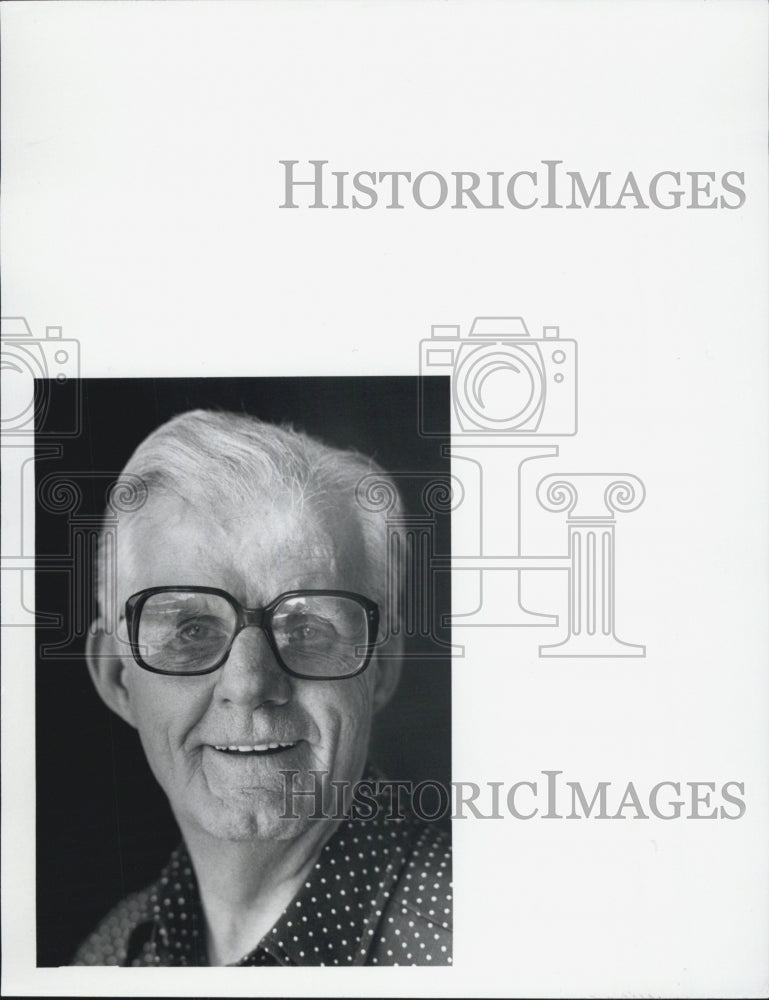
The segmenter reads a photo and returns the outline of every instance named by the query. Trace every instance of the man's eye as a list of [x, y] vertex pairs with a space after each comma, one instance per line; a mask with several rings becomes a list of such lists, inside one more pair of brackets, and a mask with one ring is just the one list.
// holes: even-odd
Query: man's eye
[[293, 629], [292, 636], [297, 639], [310, 639], [322, 633], [319, 629], [312, 625], [306, 624]]
[[205, 636], [207, 631], [204, 626], [203, 626], [198, 623], [187, 625], [178, 631], [179, 637], [189, 640], [198, 639]]
[[176, 633], [177, 638], [189, 643], [207, 641], [221, 637], [222, 630], [216, 626], [216, 623], [207, 622], [202, 620], [192, 620], [178, 626]]
[[334, 641], [337, 635], [336, 631], [331, 623], [318, 619], [305, 619], [290, 626], [286, 631], [288, 642], [295, 644], [326, 643]]

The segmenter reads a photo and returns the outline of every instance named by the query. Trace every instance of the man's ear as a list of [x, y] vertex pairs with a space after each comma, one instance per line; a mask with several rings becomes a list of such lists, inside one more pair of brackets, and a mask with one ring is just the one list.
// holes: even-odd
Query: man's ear
[[375, 684], [373, 698], [373, 709], [374, 713], [378, 712], [388, 703], [395, 691], [400, 679], [402, 664], [400, 656], [395, 657], [391, 655], [378, 658], [375, 665]]
[[113, 634], [109, 634], [104, 631], [102, 619], [97, 619], [89, 632], [86, 644], [86, 658], [89, 672], [97, 692], [106, 705], [132, 727], [136, 728], [130, 701], [129, 691], [125, 683], [125, 674], [126, 668], [118, 650], [118, 645]]

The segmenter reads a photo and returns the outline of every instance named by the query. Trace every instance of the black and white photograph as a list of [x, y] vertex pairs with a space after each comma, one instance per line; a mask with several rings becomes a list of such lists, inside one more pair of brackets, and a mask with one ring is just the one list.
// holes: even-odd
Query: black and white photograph
[[61, 617], [61, 628], [40, 627], [37, 696], [38, 963], [129, 966], [450, 964], [451, 960], [451, 857], [447, 805], [450, 770], [450, 635], [437, 625], [450, 609], [450, 577], [423, 562], [447, 546], [450, 482], [440, 440], [417, 435], [418, 403], [444, 425], [448, 415], [448, 380], [402, 378], [82, 380], [38, 398], [40, 436], [50, 445], [76, 410], [83, 415], [80, 433], [64, 443], [65, 475], [42, 456], [37, 465], [38, 600]]
[[2, 594], [0, 992], [3, 996], [504, 997], [762, 997], [769, 994], [769, 467], [769, 163], [769, 7], [761, 1], [531, 0], [0, 0]]

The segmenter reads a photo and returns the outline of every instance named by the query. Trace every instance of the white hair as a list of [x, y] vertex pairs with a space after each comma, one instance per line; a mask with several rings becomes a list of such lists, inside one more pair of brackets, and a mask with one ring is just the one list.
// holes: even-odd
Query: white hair
[[[150, 502], [154, 497], [175, 494], [217, 510], [223, 499], [243, 505], [264, 501], [266, 495], [273, 501], [283, 499], [297, 510], [308, 506], [322, 516], [354, 518], [360, 532], [363, 549], [364, 577], [370, 596], [379, 603], [383, 619], [397, 617], [400, 600], [387, 590], [393, 583], [388, 557], [388, 518], [397, 523], [402, 517], [402, 502], [394, 481], [371, 459], [353, 450], [336, 449], [290, 426], [269, 424], [250, 415], [208, 410], [194, 410], [176, 416], [151, 433], [136, 449], [122, 472], [134, 485], [139, 478]], [[103, 537], [100, 542], [98, 581], [99, 604], [104, 615], [105, 559]], [[142, 518], [141, 510], [122, 517]], [[387, 503], [377, 503], [386, 494]]]

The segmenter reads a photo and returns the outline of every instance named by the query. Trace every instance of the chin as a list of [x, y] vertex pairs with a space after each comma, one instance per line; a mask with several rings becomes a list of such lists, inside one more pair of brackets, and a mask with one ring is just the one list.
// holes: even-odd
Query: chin
[[285, 815], [284, 798], [281, 793], [259, 789], [241, 793], [216, 802], [193, 817], [196, 824], [210, 836], [223, 840], [238, 841], [283, 841], [296, 838], [307, 828], [309, 821], [307, 816], [301, 814], [291, 817]]

